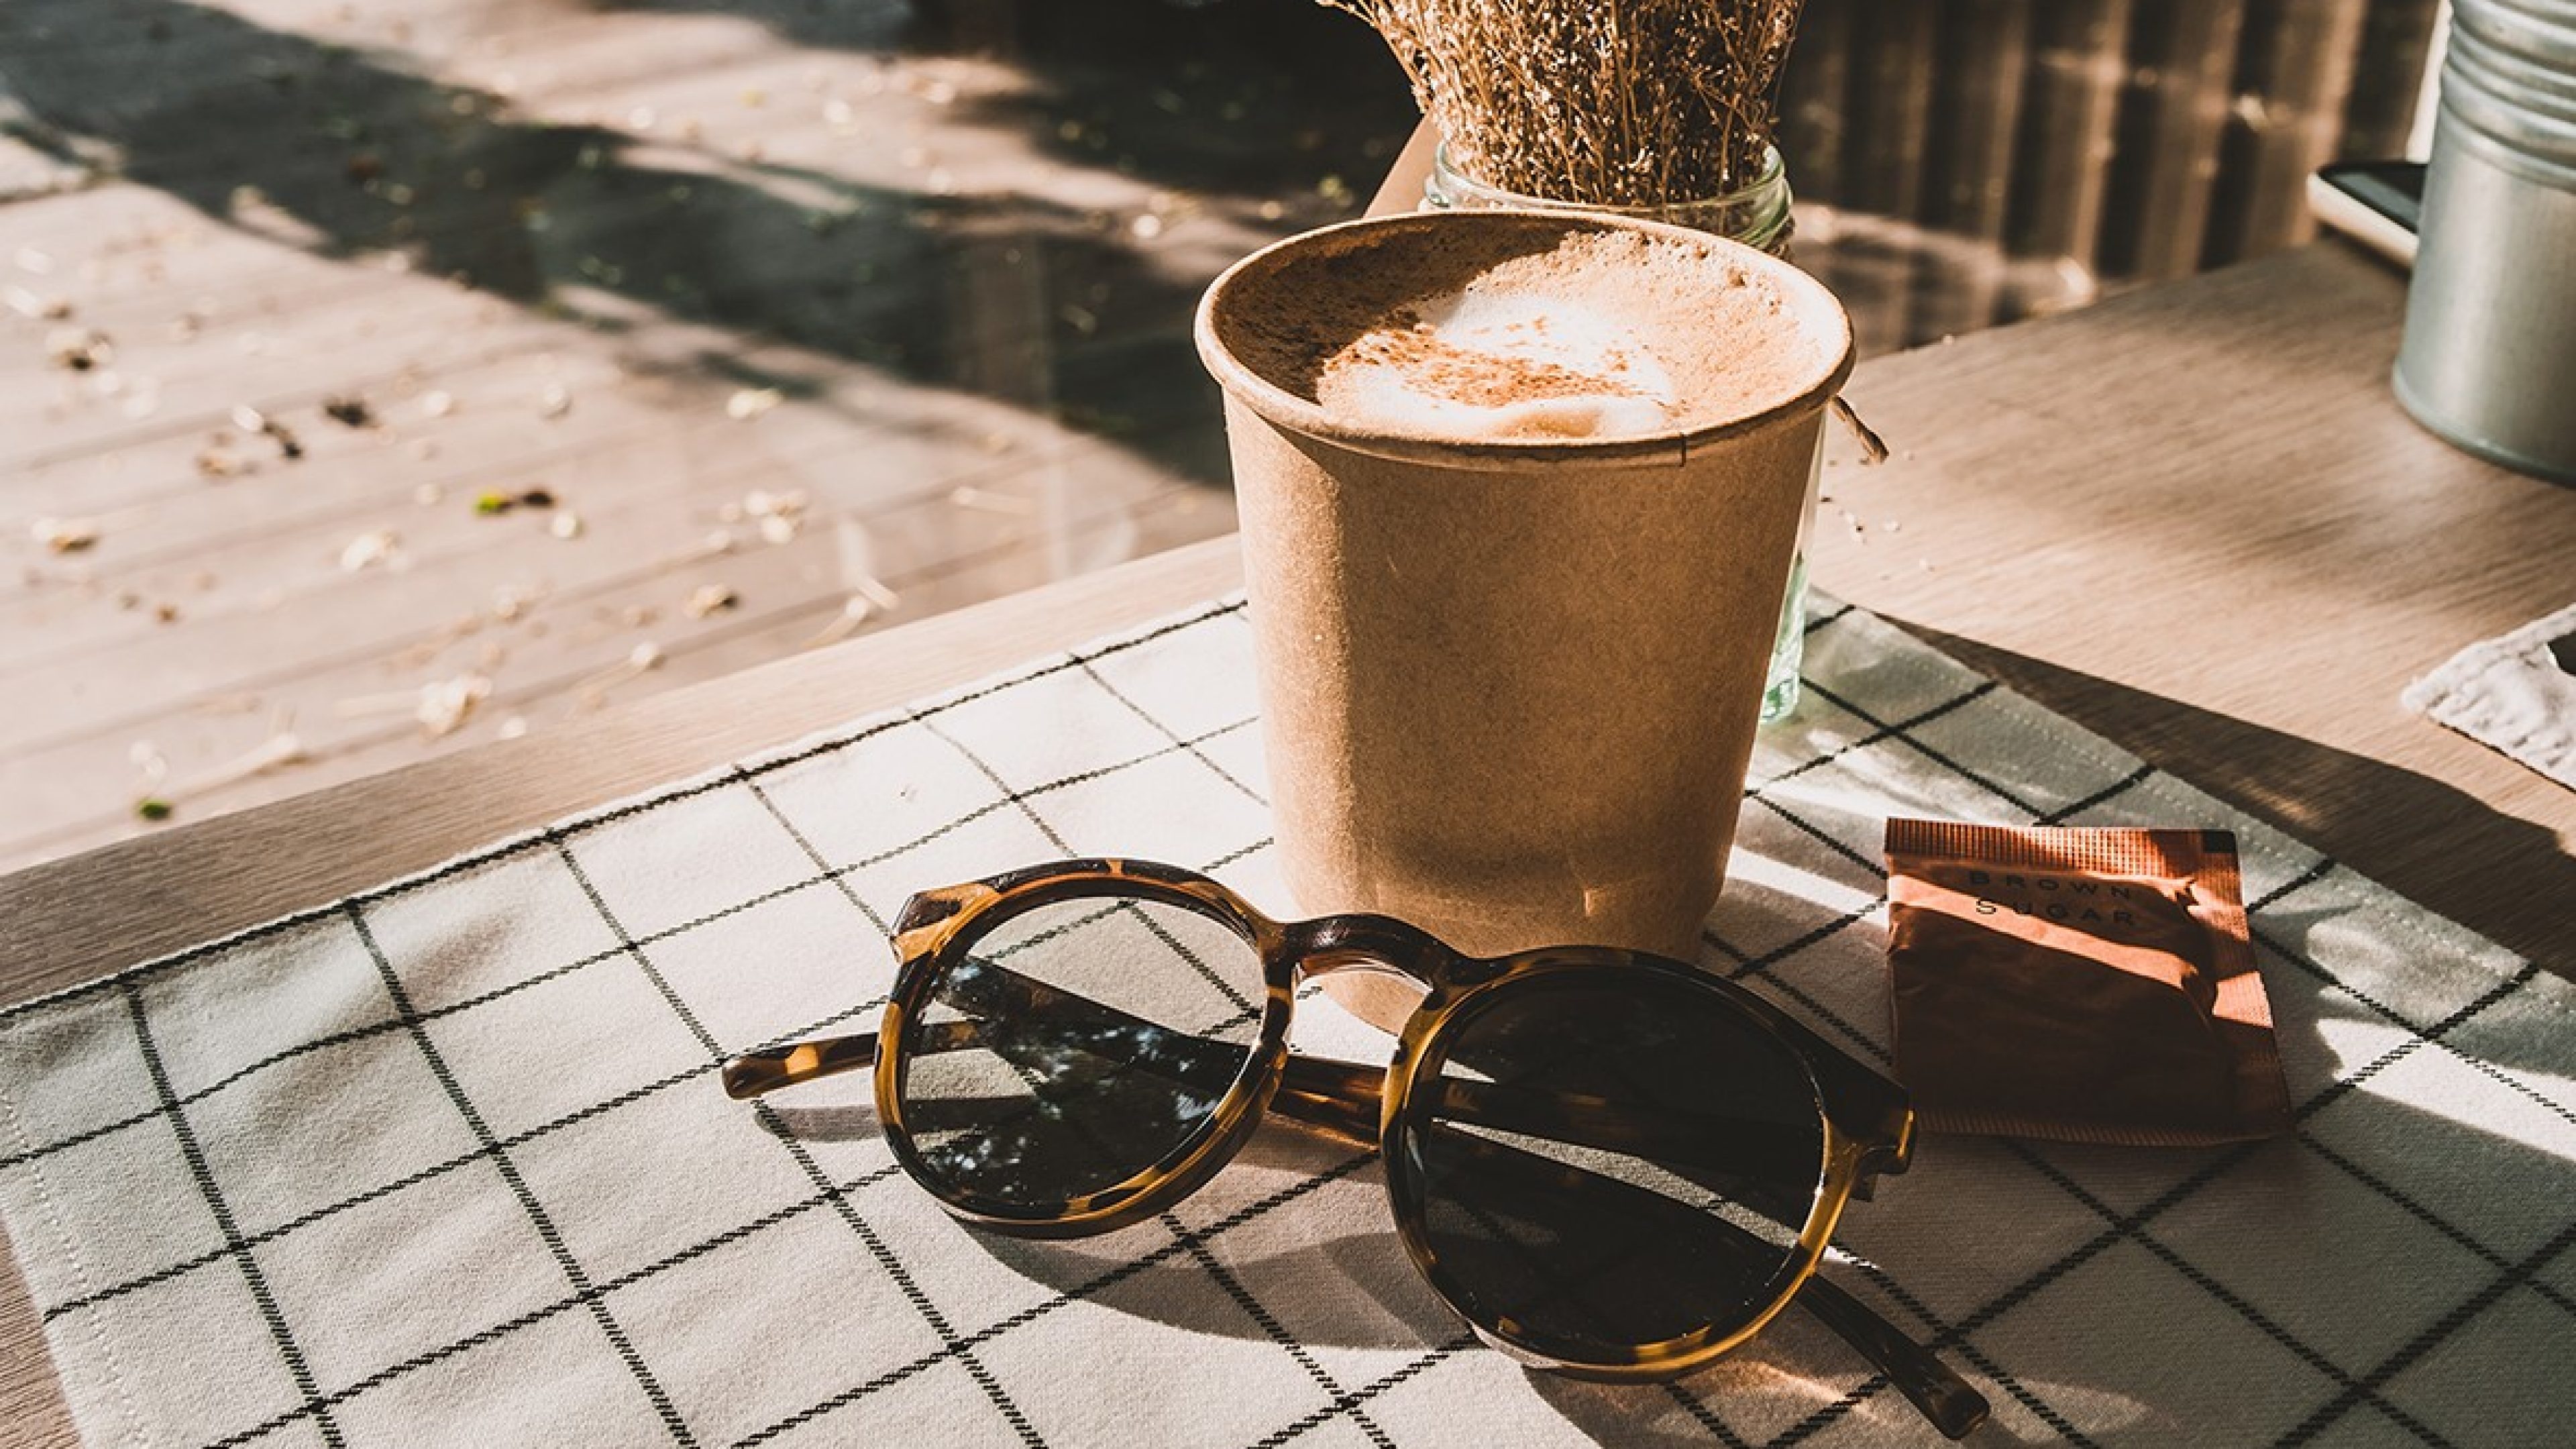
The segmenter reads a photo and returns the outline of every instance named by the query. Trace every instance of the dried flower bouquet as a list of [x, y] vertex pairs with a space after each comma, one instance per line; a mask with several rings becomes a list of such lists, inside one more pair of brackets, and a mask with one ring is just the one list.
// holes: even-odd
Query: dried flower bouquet
[[1778, 77], [1791, 46], [1802, 0], [1322, 0], [1365, 19], [1386, 41], [1409, 76], [1418, 102], [1445, 137], [1451, 166], [1486, 186], [1583, 205], [1638, 207], [1717, 197], [1757, 180], [1773, 136]]

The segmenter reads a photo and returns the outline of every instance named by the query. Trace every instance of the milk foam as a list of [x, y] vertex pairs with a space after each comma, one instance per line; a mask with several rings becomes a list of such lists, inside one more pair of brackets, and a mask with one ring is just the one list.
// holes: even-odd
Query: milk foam
[[1781, 282], [1737, 261], [1680, 242], [1622, 232], [1576, 232], [1545, 253], [1511, 255], [1354, 327], [1314, 370], [1314, 399], [1338, 424], [1398, 435], [1488, 441], [1536, 438], [1638, 438], [1758, 410], [1815, 368], [1820, 345], [1786, 317]]
[[1600, 307], [1572, 297], [1474, 285], [1425, 300], [1361, 335], [1325, 363], [1317, 382], [1317, 399], [1330, 413], [1364, 427], [1476, 439], [1619, 437], [1659, 432], [1678, 420], [1677, 393], [1670, 370], [1636, 326]]

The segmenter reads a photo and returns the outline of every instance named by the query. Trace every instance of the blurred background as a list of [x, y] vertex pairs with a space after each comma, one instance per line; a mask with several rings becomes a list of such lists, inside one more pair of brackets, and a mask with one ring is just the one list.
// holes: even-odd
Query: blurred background
[[[12, 0], [0, 7], [0, 550], [0, 869], [383, 769], [1232, 529], [1218, 408], [1187, 337], [1196, 295], [1222, 266], [1269, 240], [1358, 212], [1416, 120], [1399, 71], [1361, 21], [1299, 0]], [[1782, 95], [1782, 147], [1801, 206], [1796, 256], [1844, 294], [1869, 353], [1921, 344], [2304, 241], [2304, 176], [2327, 159], [2400, 154], [2414, 137], [2437, 7], [2407, 0], [1810, 0]]]

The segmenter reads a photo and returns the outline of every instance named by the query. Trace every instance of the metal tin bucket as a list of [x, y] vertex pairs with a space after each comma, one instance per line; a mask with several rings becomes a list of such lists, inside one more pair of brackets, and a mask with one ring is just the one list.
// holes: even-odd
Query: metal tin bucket
[[2399, 402], [2419, 423], [2454, 444], [2497, 463], [2557, 481], [2576, 482], [2576, 0], [2456, 0], [2427, 184], [2419, 247], [2393, 386]]

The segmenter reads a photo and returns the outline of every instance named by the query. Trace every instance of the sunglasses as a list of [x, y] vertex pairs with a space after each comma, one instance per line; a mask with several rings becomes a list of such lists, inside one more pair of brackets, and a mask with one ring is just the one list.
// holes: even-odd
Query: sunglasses
[[[1085, 859], [1040, 866], [911, 896], [895, 924], [900, 972], [878, 1033], [806, 1041], [729, 1060], [722, 1081], [734, 1098], [869, 1067], [882, 1126], [899, 1165], [957, 1217], [1005, 1234], [1042, 1238], [1103, 1233], [1169, 1209], [1234, 1157], [1267, 1114], [1380, 1149], [1400, 1240], [1431, 1287], [1484, 1341], [1533, 1366], [1606, 1382], [1675, 1379], [1740, 1346], [1794, 1302], [1859, 1351], [1949, 1438], [1984, 1421], [1988, 1403], [1927, 1349], [1816, 1271], [1844, 1204], [1909, 1163], [1913, 1117], [1905, 1092], [1747, 991], [1678, 961], [1614, 948], [1549, 948], [1490, 960], [1464, 956], [1404, 922], [1362, 913], [1278, 923], [1208, 876], [1145, 861]], [[1340, 972], [1380, 973], [1424, 992], [1384, 1070], [1289, 1050], [1298, 986]]]

